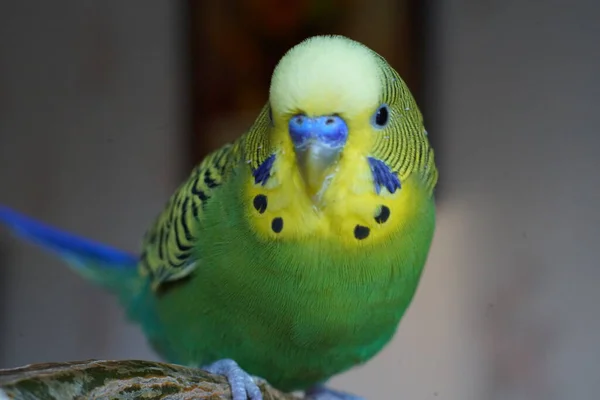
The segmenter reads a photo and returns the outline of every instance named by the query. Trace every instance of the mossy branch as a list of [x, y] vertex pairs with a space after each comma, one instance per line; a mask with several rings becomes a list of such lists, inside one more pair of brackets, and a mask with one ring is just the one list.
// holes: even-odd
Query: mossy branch
[[[208, 373], [202, 370], [158, 362], [134, 360], [113, 361], [87, 360], [88, 361], [34, 364], [18, 368], [0, 370], [0, 400], [15, 399], [21, 400], [88, 399], [107, 399], [114, 400], [137, 399], [176, 400], [199, 399], [231, 399], [229, 385], [224, 377]], [[299, 400], [296, 396], [283, 393], [264, 383], [259, 384], [265, 400]]]

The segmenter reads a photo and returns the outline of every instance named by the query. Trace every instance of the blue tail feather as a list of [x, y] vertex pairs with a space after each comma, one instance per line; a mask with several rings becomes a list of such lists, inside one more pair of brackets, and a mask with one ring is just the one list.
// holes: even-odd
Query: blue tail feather
[[0, 222], [10, 227], [17, 234], [45, 248], [56, 252], [62, 257], [85, 264], [90, 261], [94, 261], [100, 264], [104, 267], [123, 269], [135, 268], [137, 266], [139, 259], [136, 255], [110, 247], [60, 230], [44, 224], [33, 219], [25, 216], [7, 207], [0, 205]]

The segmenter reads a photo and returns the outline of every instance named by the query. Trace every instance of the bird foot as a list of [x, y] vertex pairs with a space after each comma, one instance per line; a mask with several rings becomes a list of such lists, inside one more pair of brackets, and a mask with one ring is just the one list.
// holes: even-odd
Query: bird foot
[[213, 374], [222, 375], [226, 377], [229, 383], [232, 396], [232, 400], [263, 400], [262, 394], [255, 380], [255, 378], [246, 372], [232, 359], [222, 359], [202, 368], [206, 371]]
[[347, 393], [330, 389], [324, 386], [319, 385], [312, 388], [306, 391], [306, 397], [311, 400], [365, 400], [364, 398]]

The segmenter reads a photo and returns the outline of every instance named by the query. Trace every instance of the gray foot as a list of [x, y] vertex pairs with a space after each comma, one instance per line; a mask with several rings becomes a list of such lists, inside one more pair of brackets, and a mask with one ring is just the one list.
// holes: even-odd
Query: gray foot
[[226, 377], [229, 383], [233, 400], [263, 400], [262, 393], [255, 382], [253, 377], [240, 368], [234, 360], [230, 359], [222, 359], [202, 368], [208, 372], [213, 374], [222, 375]]
[[312, 400], [365, 400], [364, 398], [360, 397], [347, 393], [330, 389], [322, 385], [318, 385], [306, 391], [306, 396]]

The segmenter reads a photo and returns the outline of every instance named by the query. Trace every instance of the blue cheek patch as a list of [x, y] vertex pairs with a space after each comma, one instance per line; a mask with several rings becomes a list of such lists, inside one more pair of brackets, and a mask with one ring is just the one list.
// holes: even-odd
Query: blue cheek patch
[[368, 160], [373, 177], [375, 186], [376, 193], [380, 194], [382, 187], [384, 187], [391, 193], [395, 193], [395, 191], [401, 188], [401, 183], [399, 177], [382, 161], [372, 157], [368, 157]]
[[255, 180], [255, 184], [260, 184], [263, 186], [266, 184], [271, 175], [271, 171], [273, 164], [275, 160], [275, 155], [273, 154], [267, 158], [264, 162], [255, 169], [252, 173]]

